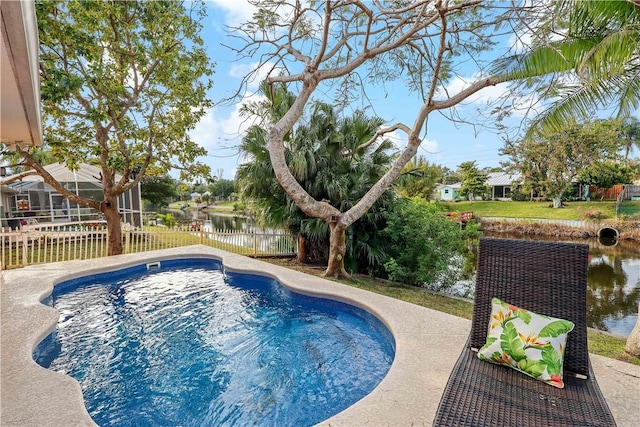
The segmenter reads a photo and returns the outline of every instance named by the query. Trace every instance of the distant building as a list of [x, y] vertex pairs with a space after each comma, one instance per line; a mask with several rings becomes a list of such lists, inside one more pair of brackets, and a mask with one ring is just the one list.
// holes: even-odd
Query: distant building
[[456, 183], [454, 184], [443, 184], [439, 185], [436, 189], [439, 200], [446, 201], [454, 201], [459, 197], [458, 193], [461, 187], [461, 183]]
[[512, 189], [516, 188], [521, 182], [521, 177], [517, 174], [512, 174], [505, 172], [492, 172], [487, 175], [489, 176], [485, 184], [491, 188], [490, 193], [490, 199], [505, 200], [510, 200]]
[[[3, 225], [11, 219], [18, 219], [26, 223], [81, 221], [88, 221], [102, 218], [102, 213], [94, 209], [71, 203], [61, 194], [51, 186], [39, 175], [28, 175], [5, 186], [0, 187], [0, 208]], [[69, 191], [81, 197], [98, 201], [103, 199], [102, 183], [99, 178], [101, 172], [99, 168], [86, 164], [81, 164], [79, 170], [71, 171], [64, 165], [60, 163], [54, 163], [43, 167], [51, 176]], [[122, 221], [138, 227], [142, 226], [141, 198], [140, 183], [128, 191], [118, 196], [117, 202]], [[120, 179], [120, 175], [116, 175], [116, 180]]]

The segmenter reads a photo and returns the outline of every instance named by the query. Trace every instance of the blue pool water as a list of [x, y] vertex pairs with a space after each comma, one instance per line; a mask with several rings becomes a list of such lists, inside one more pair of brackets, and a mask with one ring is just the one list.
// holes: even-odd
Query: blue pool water
[[365, 311], [343, 303], [292, 293], [274, 280], [263, 276], [225, 272], [219, 261], [207, 259], [162, 261], [159, 269], [152, 271], [143, 266], [76, 279], [57, 285], [47, 302], [60, 311], [59, 328], [35, 349], [34, 358], [43, 366], [72, 376], [80, 382], [86, 406], [93, 419], [101, 426], [212, 426], [233, 425], [298, 426], [313, 425], [345, 409], [372, 391], [387, 373], [394, 356], [394, 339], [379, 320]]

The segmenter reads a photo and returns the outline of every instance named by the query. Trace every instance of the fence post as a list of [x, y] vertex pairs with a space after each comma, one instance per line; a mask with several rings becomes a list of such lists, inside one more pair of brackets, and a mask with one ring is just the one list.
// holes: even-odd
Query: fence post
[[131, 233], [129, 232], [125, 232], [125, 246], [124, 253], [127, 254], [130, 252], [130, 245]]
[[200, 239], [200, 244], [204, 244], [204, 231], [201, 226], [199, 231]]
[[22, 238], [22, 263], [23, 267], [26, 267], [28, 262], [27, 250], [28, 248], [28, 233], [24, 231], [21, 232]]
[[[5, 245], [7, 241], [7, 237], [3, 235], [0, 237], [2, 238], [2, 242], [0, 242], [1, 246], [0, 247], [0, 270], [4, 270], [5, 258]], [[5, 234], [4, 233], [4, 228], [0, 226], [0, 234]], [[10, 240], [9, 243], [10, 245]], [[1, 277], [1, 272], [0, 275]]]
[[253, 233], [253, 254], [256, 255], [257, 255], [258, 250], [257, 249], [257, 234], [255, 233]]

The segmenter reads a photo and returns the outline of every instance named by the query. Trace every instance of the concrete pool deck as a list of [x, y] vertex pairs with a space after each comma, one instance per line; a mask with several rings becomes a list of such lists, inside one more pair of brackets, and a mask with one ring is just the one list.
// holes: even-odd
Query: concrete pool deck
[[[71, 261], [31, 266], [23, 269], [4, 271], [0, 288], [1, 315], [0, 410], [0, 426], [86, 426], [95, 425], [84, 407], [79, 384], [68, 376], [42, 368], [33, 361], [32, 352], [37, 343], [54, 329], [58, 319], [57, 311], [38, 302], [49, 295], [54, 284], [68, 279], [164, 259], [196, 257], [210, 257], [221, 259], [227, 270], [263, 274], [276, 278], [279, 282], [297, 292], [340, 300], [363, 308], [379, 317], [389, 327], [396, 341], [396, 356], [388, 374], [373, 392], [347, 409], [320, 424], [326, 426], [402, 426], [431, 425], [448, 377], [469, 333], [470, 321], [370, 292], [326, 280], [257, 260], [199, 245], [189, 247], [81, 261]], [[637, 426], [640, 416], [640, 367], [591, 354], [591, 361], [598, 381], [619, 427]]]

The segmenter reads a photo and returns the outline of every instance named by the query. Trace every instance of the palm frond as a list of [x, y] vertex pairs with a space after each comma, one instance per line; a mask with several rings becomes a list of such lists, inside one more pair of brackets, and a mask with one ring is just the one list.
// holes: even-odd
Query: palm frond
[[628, 64], [639, 57], [640, 33], [640, 25], [625, 26], [619, 30], [601, 36], [599, 40], [583, 59], [577, 69], [579, 75], [587, 76], [592, 79], [605, 78], [610, 75], [623, 74], [628, 68]]

